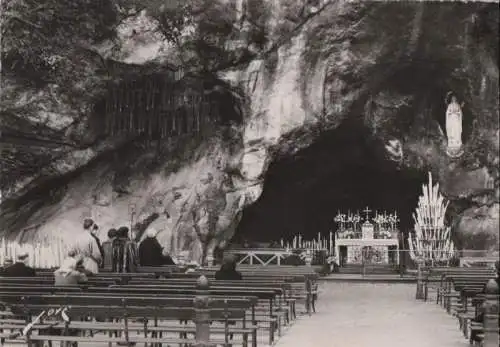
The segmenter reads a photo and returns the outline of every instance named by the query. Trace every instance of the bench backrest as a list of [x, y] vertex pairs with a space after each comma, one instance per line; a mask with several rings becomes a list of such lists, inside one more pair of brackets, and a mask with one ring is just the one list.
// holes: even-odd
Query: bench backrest
[[[33, 284], [42, 285], [47, 285], [49, 286], [54, 284], [54, 277], [40, 277], [0, 277], [0, 286], [2, 285], [19, 284], [23, 285], [24, 284], [29, 285]], [[120, 279], [118, 278], [115, 279], [106, 277], [90, 277], [86, 283], [93, 285], [104, 285], [102, 286], [108, 285], [120, 283]]]
[[[209, 288], [209, 292], [215, 292], [219, 291], [223, 292], [228, 291], [244, 291], [250, 293], [254, 291], [265, 291], [273, 293], [276, 295], [283, 295], [283, 289], [279, 287], [253, 287], [245, 286], [241, 287], [236, 285], [233, 286], [219, 285], [212, 283]], [[184, 290], [189, 291], [196, 290], [196, 283], [193, 283], [189, 285], [175, 284], [146, 284], [142, 285], [136, 284], [134, 285], [132, 284], [120, 286], [111, 286], [111, 288], [116, 288], [120, 287], [125, 288], [148, 288], [152, 289], [173, 290]]]
[[[248, 281], [244, 280], [238, 281], [223, 281], [215, 280], [210, 282], [211, 287], [217, 287], [221, 286], [226, 287], [238, 287], [269, 288], [280, 288], [284, 290], [290, 289], [291, 287], [290, 283], [286, 283], [281, 281], [274, 281], [270, 282], [264, 281]], [[190, 279], [180, 280], [178, 279], [174, 280], [166, 279], [160, 279], [156, 280], [133, 280], [128, 283], [130, 285], [170, 285], [187, 287], [191, 287], [196, 285], [196, 279]]]
[[12, 285], [0, 285], [0, 292], [18, 292], [22, 293], [37, 292], [49, 293], [66, 292], [81, 292], [83, 289], [78, 286], [61, 286], [55, 287], [57, 286], [33, 285], [19, 285], [16, 284]]
[[[61, 295], [30, 295], [14, 293], [0, 295], [0, 301], [8, 304], [33, 305], [47, 305], [62, 306], [67, 305], [71, 306], [76, 305], [84, 305], [97, 306], [101, 305], [108, 306], [153, 306], [176, 307], [192, 307], [194, 304], [194, 296], [190, 297], [166, 297], [162, 295], [151, 295], [147, 296], [127, 295], [114, 296], [109, 295], [105, 296], [99, 295], [73, 295], [69, 294]], [[212, 297], [209, 301], [209, 308], [238, 308], [247, 309], [256, 304], [256, 298], [251, 299]]]
[[[86, 291], [96, 293], [108, 292], [119, 293], [133, 293], [142, 295], [156, 293], [164, 295], [195, 295], [199, 294], [198, 290], [194, 288], [177, 288], [177, 289], [152, 286], [112, 286], [107, 288], [101, 287], [89, 287]], [[223, 289], [211, 289], [209, 291], [209, 296], [254, 296], [260, 299], [273, 299], [277, 296], [275, 290], [259, 289], [246, 290], [245, 288]]]
[[[155, 318], [175, 320], [181, 319], [184, 320], [194, 320], [196, 316], [195, 308], [189, 307], [180, 307], [144, 306], [122, 306], [98, 305], [94, 306], [88, 305], [71, 305], [67, 310], [67, 314], [73, 319], [80, 317], [119, 317], [140, 318]], [[226, 309], [210, 309], [210, 318], [216, 320], [222, 320], [226, 318], [237, 319], [243, 319], [246, 315], [246, 309], [238, 309], [228, 308]], [[46, 310], [59, 308], [60, 307], [48, 304], [43, 304], [23, 305], [19, 304], [13, 306], [13, 312], [20, 314], [35, 316]]]

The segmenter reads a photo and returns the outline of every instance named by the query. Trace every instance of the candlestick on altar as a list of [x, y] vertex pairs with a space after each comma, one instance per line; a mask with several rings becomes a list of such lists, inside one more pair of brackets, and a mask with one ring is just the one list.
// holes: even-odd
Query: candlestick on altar
[[136, 208], [135, 204], [131, 203], [130, 205], [129, 203], [129, 207], [130, 223], [130, 236], [129, 236], [132, 240], [133, 236], [132, 232], [133, 230], [133, 225], [134, 217], [136, 212]]
[[333, 251], [333, 233], [334, 232], [330, 231], [329, 236], [329, 249], [331, 255]]

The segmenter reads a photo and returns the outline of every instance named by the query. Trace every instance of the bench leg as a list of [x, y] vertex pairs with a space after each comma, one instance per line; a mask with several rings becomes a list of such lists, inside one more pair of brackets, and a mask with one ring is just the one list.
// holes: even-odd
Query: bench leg
[[276, 329], [275, 324], [277, 324], [273, 321], [271, 321], [270, 324], [270, 329], [269, 344], [271, 345], [273, 344], [275, 339], [274, 337], [275, 329]]
[[463, 325], [463, 329], [462, 330], [464, 338], [467, 338], [468, 336], [468, 331], [469, 321], [468, 319], [464, 319]]
[[[110, 330], [108, 333], [109, 338], [112, 338], [113, 336], [113, 331]], [[112, 347], [112, 343], [110, 342], [108, 342], [108, 347]], [[113, 319], [111, 318], [108, 320], [111, 322], [113, 322]]]
[[[144, 318], [144, 322], [143, 326], [144, 330], [144, 337], [147, 338], [148, 336], [148, 332], [147, 328], [148, 322], [146, 318]], [[146, 341], [144, 344], [144, 347], [148, 347], [148, 345]]]
[[306, 300], [305, 304], [306, 312], [308, 315], [311, 315], [311, 309], [310, 305], [311, 301], [311, 298], [309, 293], [307, 293], [306, 296]]
[[276, 317], [277, 327], [278, 336], [281, 337], [282, 335], [282, 328], [281, 319], [281, 315], [276, 315], [278, 316], [274, 316]]

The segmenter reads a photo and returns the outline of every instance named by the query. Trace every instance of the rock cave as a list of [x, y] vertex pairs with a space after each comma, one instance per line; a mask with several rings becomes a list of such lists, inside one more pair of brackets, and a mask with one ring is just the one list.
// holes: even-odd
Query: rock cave
[[318, 232], [326, 234], [334, 228], [333, 218], [338, 211], [361, 211], [367, 206], [375, 206], [382, 211], [397, 211], [401, 216], [401, 230], [410, 230], [413, 225], [411, 214], [417, 204], [422, 185], [427, 179], [427, 173], [423, 170], [402, 167], [388, 156], [383, 142], [373, 136], [368, 128], [364, 126], [361, 119], [355, 120], [349, 119], [337, 128], [321, 135], [311, 146], [297, 152], [294, 156], [271, 163], [264, 180], [263, 192], [257, 201], [245, 210], [235, 235], [258, 241], [274, 241], [283, 238], [289, 239], [296, 235], [301, 234], [308, 239], [314, 238]]
[[[378, 209], [398, 212], [404, 233], [413, 228], [412, 214], [428, 172], [432, 172], [446, 198], [451, 201], [447, 219], [458, 248], [498, 252], [499, 162], [498, 79], [498, 8], [495, 4], [346, 2], [324, 1], [317, 4], [290, 1], [242, 0], [230, 6], [223, 1], [202, 2], [204, 11], [196, 11], [197, 2], [166, 8], [148, 0], [140, 7], [133, 1], [118, 7], [110, 0], [91, 7], [83, 1], [74, 4], [95, 17], [72, 19], [77, 24], [67, 29], [67, 18], [43, 19], [22, 11], [21, 0], [4, 3], [7, 11], [26, 20], [5, 20], [6, 37], [1, 51], [5, 71], [2, 83], [2, 143], [0, 224], [3, 238], [25, 242], [49, 242], [53, 239], [71, 240], [73, 234], [80, 231], [82, 219], [90, 216], [99, 222], [103, 236], [107, 229], [128, 223], [142, 235], [146, 227], [157, 227], [161, 244], [174, 255], [186, 250], [192, 260], [201, 261], [217, 244], [249, 237], [256, 241], [274, 241], [297, 234], [312, 235], [330, 230], [336, 210]], [[453, 90], [463, 104], [463, 155], [451, 159], [446, 153], [446, 95]], [[26, 35], [30, 23], [35, 23], [46, 40], [42, 45]], [[131, 92], [115, 87], [131, 79], [141, 81]], [[114, 124], [112, 112], [131, 115]], [[161, 85], [177, 85], [173, 94]], [[192, 31], [185, 29], [193, 23], [199, 23]], [[107, 131], [116, 126], [127, 131]], [[163, 211], [168, 210], [171, 218], [166, 220]]]

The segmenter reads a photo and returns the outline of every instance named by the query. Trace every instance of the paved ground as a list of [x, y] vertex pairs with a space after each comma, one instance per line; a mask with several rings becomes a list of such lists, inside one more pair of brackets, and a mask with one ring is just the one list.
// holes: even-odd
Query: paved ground
[[303, 317], [277, 342], [276, 347], [407, 347], [466, 347], [470, 345], [462, 336], [457, 325], [457, 321], [450, 317], [438, 306], [431, 302], [425, 303], [414, 300], [415, 290], [415, 285], [396, 283], [350, 283], [328, 282], [321, 286], [320, 300], [317, 305], [317, 313], [311, 317]]

